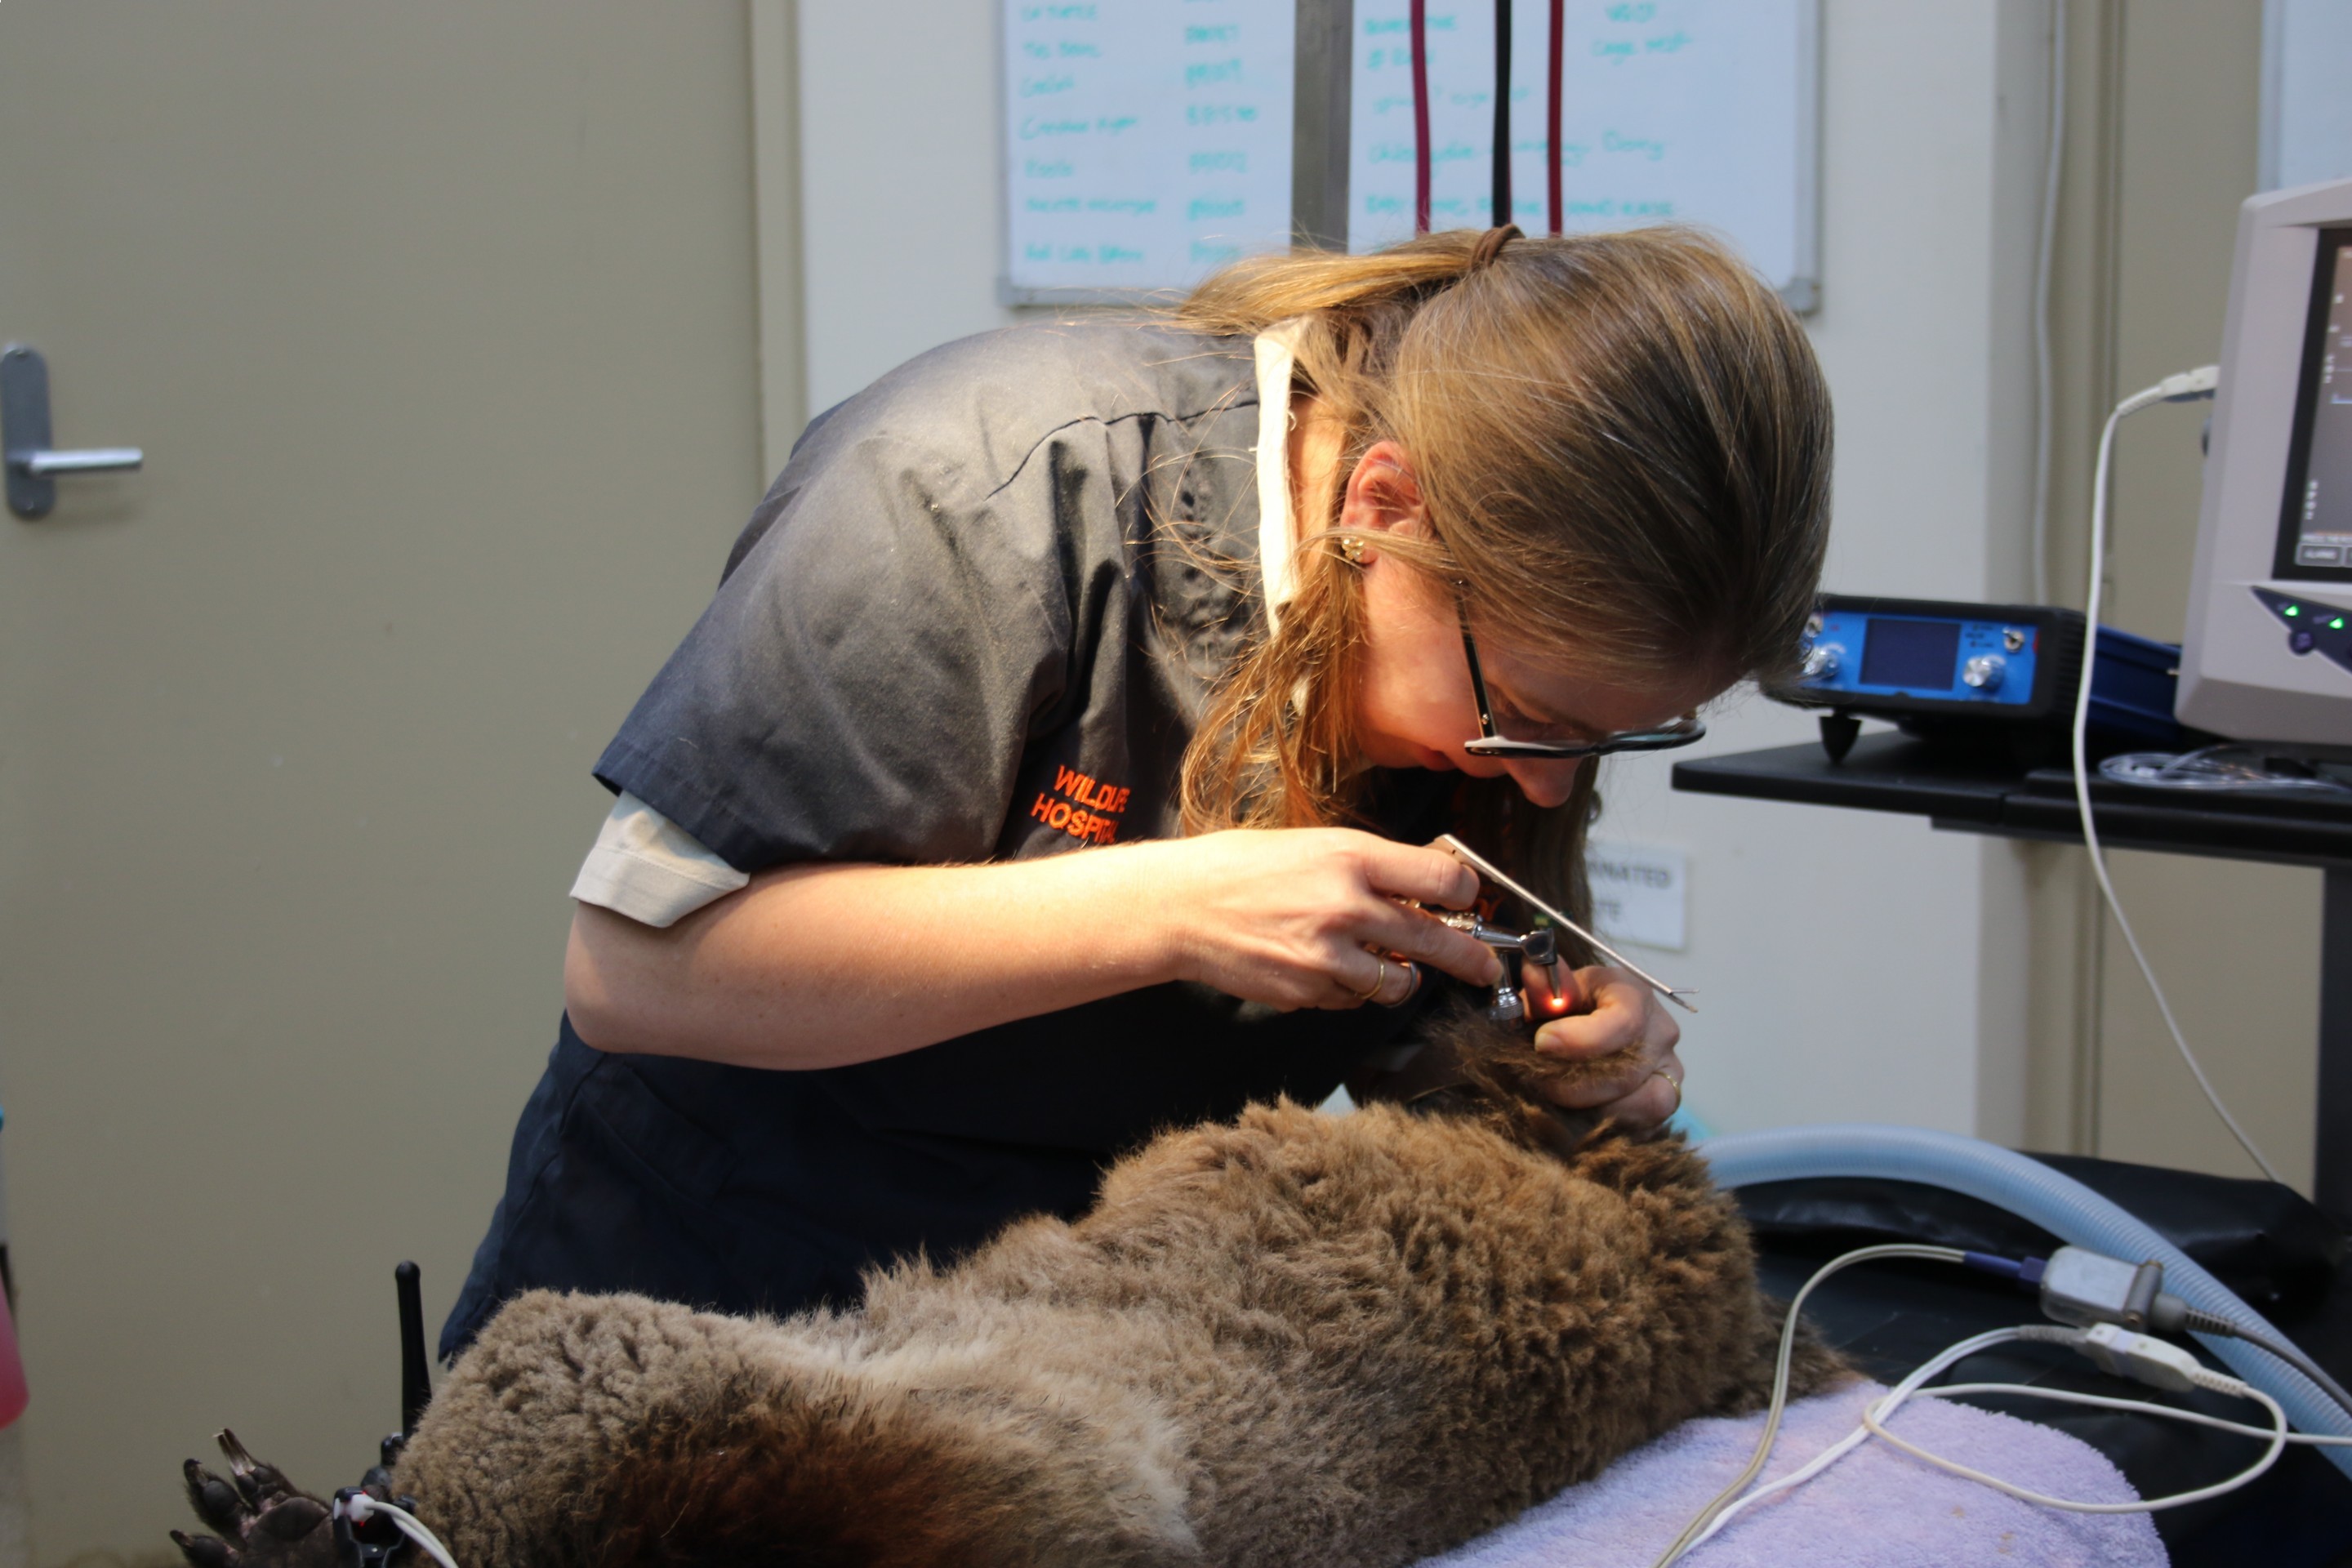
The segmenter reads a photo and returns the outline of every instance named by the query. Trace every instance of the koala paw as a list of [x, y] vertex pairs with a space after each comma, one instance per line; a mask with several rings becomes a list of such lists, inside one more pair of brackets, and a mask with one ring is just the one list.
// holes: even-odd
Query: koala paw
[[226, 1480], [190, 1458], [184, 1468], [185, 1489], [194, 1511], [213, 1534], [192, 1535], [175, 1530], [171, 1535], [193, 1568], [336, 1568], [336, 1548], [328, 1503], [296, 1488], [276, 1467], [255, 1459], [231, 1431], [223, 1430], [216, 1438], [230, 1468]]

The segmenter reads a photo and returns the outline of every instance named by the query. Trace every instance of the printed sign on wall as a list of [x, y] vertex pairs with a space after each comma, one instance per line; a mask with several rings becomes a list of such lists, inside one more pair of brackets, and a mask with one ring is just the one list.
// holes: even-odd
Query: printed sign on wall
[[1602, 938], [1677, 952], [1686, 948], [1687, 861], [1683, 850], [1665, 847], [1596, 840], [1588, 844], [1587, 867], [1593, 901], [1594, 923]]

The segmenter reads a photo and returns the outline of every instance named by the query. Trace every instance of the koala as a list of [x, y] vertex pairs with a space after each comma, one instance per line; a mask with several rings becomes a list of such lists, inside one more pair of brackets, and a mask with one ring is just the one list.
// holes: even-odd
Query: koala
[[[721, 1316], [632, 1295], [523, 1294], [507, 1304], [458, 1361], [375, 1497], [408, 1495], [462, 1568], [617, 1568], [733, 1563], [991, 1568], [1006, 1565], [1390, 1568], [1442, 1551], [1495, 1527], [1690, 1417], [1759, 1409], [1770, 1392], [1780, 1317], [1757, 1289], [1751, 1242], [1736, 1209], [1681, 1138], [1559, 1110], [1536, 1091], [1548, 1081], [1599, 1068], [1548, 1057], [1523, 1037], [1465, 1012], [1440, 1026], [1429, 1048], [1451, 1069], [1418, 1099], [1334, 1117], [1288, 1101], [1250, 1107], [1234, 1121], [1168, 1131], [1113, 1165], [1085, 1217], [1022, 1219], [950, 1268], [914, 1258], [872, 1273], [860, 1306], [777, 1319]], [[227, 1478], [188, 1461], [186, 1489], [210, 1535], [173, 1535], [194, 1568], [335, 1568], [329, 1508], [223, 1434]], [[1795, 1359], [1795, 1392], [1813, 1393], [1847, 1374], [1810, 1336]]]

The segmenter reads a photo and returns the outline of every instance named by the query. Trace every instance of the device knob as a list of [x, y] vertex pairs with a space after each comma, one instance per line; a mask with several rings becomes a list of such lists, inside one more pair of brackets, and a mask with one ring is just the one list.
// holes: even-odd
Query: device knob
[[1838, 644], [1814, 646], [1807, 650], [1802, 666], [1802, 678], [1806, 679], [1823, 679], [1834, 677], [1841, 668], [1843, 650]]
[[2005, 675], [2006, 660], [1999, 655], [1981, 655], [1968, 659], [1960, 674], [1963, 683], [1975, 689], [1990, 692], [1999, 689]]

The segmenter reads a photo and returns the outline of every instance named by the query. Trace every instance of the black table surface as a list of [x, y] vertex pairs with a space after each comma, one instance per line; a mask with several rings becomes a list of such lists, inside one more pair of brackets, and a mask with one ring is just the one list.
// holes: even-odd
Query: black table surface
[[[2067, 767], [2024, 767], [2003, 756], [1953, 752], [1894, 731], [1863, 735], [1843, 762], [1833, 762], [1817, 742], [1677, 762], [1671, 778], [1676, 790], [1759, 799], [1927, 816], [1938, 826], [2018, 837], [2079, 840], [2080, 819]], [[2352, 796], [2323, 793], [2216, 793], [2160, 791], [2094, 778], [2092, 793], [2100, 837], [2109, 846], [2314, 865], [2352, 864]]]

